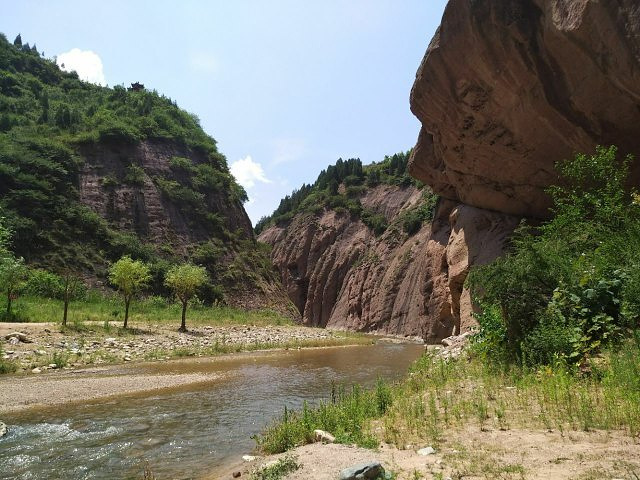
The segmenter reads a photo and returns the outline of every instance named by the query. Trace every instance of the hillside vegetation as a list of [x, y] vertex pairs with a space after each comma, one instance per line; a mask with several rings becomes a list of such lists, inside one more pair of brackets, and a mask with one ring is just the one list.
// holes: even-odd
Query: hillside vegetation
[[437, 199], [428, 187], [411, 177], [407, 170], [410, 151], [386, 156], [383, 161], [364, 166], [360, 159], [339, 160], [320, 173], [316, 181], [311, 185], [305, 184], [282, 199], [277, 209], [269, 216], [261, 218], [254, 228], [258, 235], [270, 225], [284, 226], [297, 214], [318, 214], [328, 208], [340, 212], [347, 212], [355, 218], [359, 218], [378, 235], [382, 234], [389, 226], [384, 216], [363, 207], [359, 199], [368, 189], [381, 185], [394, 185], [401, 188], [413, 185], [424, 190], [424, 201], [405, 213], [400, 221], [406, 233], [413, 234], [419, 230], [423, 222], [431, 220]]
[[478, 346], [491, 361], [503, 364], [516, 362], [527, 365], [565, 365], [569, 368], [589, 368], [589, 363], [603, 348], [619, 342], [640, 326], [640, 201], [637, 193], [626, 188], [632, 156], [618, 160], [616, 147], [599, 147], [593, 155], [580, 154], [571, 160], [557, 164], [563, 180], [548, 190], [553, 202], [553, 219], [536, 228], [523, 224], [514, 237], [511, 252], [490, 264], [473, 270], [469, 279], [472, 290], [484, 308], [479, 316], [480, 332], [477, 340]]
[[[107, 265], [126, 254], [151, 264], [152, 276], [149, 291], [158, 294], [168, 294], [162, 280], [170, 265], [187, 259], [207, 267], [211, 282], [199, 294], [207, 301], [220, 300], [229, 294], [239, 297], [242, 293], [277, 281], [272, 272], [267, 250], [256, 243], [242, 206], [247, 194], [230, 174], [225, 157], [218, 151], [215, 140], [203, 131], [196, 116], [180, 109], [174, 101], [154, 91], [128, 89], [122, 86], [107, 88], [81, 81], [75, 72], [67, 73], [19, 38], [12, 44], [0, 33], [0, 197], [0, 216], [12, 235], [10, 248], [17, 258], [23, 257], [28, 265], [58, 272], [71, 269], [89, 278], [105, 281]], [[128, 189], [135, 195], [145, 194], [149, 177], [165, 208], [179, 212], [193, 235], [181, 244], [171, 241], [161, 242], [131, 228], [123, 228], [111, 220], [119, 218], [116, 211], [110, 220], [80, 200], [79, 182], [88, 161], [84, 152], [92, 152], [98, 164], [90, 167], [101, 173], [97, 198], [112, 201], [118, 191]], [[131, 152], [144, 143], [186, 153], [171, 158], [167, 169], [160, 174], [146, 171]], [[106, 151], [120, 152], [118, 169], [109, 172], [107, 163], [101, 164], [100, 155]], [[244, 229], [237, 228], [240, 223], [249, 225]]]

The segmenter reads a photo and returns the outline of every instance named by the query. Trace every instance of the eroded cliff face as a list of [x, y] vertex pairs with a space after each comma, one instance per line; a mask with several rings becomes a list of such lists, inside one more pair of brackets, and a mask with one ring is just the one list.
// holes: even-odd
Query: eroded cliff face
[[380, 185], [368, 190], [360, 199], [363, 206], [385, 216], [391, 226], [382, 236], [377, 236], [361, 221], [344, 212], [340, 213], [329, 209], [319, 214], [299, 214], [285, 227], [271, 226], [259, 235], [259, 241], [273, 245], [272, 259], [279, 271], [284, 287], [301, 314], [306, 325], [362, 331], [372, 331], [420, 337], [431, 334], [424, 330], [426, 323], [425, 302], [428, 277], [423, 274], [426, 262], [423, 252], [430, 235], [430, 226], [425, 226], [413, 236], [409, 236], [398, 226], [393, 225], [400, 214], [420, 202], [423, 193], [413, 186], [405, 188], [387, 185]]
[[[239, 198], [234, 195], [229, 176], [222, 167], [213, 164], [205, 154], [168, 140], [147, 140], [135, 144], [104, 142], [80, 147], [79, 154], [83, 160], [78, 179], [79, 200], [104, 218], [115, 230], [133, 235], [135, 240], [150, 247], [159, 256], [175, 260], [189, 258], [205, 266], [214, 284], [223, 288], [224, 301], [228, 304], [246, 309], [271, 308], [293, 318], [297, 315], [272, 268], [267, 252], [256, 243], [252, 226]], [[198, 178], [197, 167], [203, 165], [212, 167], [204, 170], [206, 178]], [[102, 285], [98, 278], [91, 278], [87, 281]]]
[[[635, 0], [606, 1], [586, 0], [451, 0], [447, 5], [441, 25], [431, 43], [419, 69], [411, 94], [411, 109], [423, 124], [410, 168], [413, 176], [422, 180], [444, 197], [477, 207], [526, 217], [546, 217], [549, 201], [543, 190], [557, 179], [553, 164], [578, 152], [592, 152], [596, 144], [617, 145], [622, 153], [640, 153], [640, 4]], [[640, 179], [640, 162], [634, 168], [635, 179]]]
[[[424, 253], [427, 259], [425, 272], [433, 285], [430, 304], [434, 306], [426, 321], [428, 325], [451, 323], [465, 330], [473, 323], [471, 298], [463, 286], [470, 266], [487, 262], [500, 255], [511, 232], [522, 217], [547, 218], [550, 198], [543, 191], [557, 180], [554, 164], [579, 152], [593, 152], [595, 145], [617, 145], [622, 153], [640, 154], [640, 4], [635, 0], [608, 2], [592, 0], [449, 0], [441, 24], [419, 68], [411, 94], [411, 109], [423, 124], [409, 166], [412, 175], [431, 186], [443, 199]], [[640, 180], [640, 162], [636, 161], [632, 169], [633, 182]]]
[[[195, 165], [207, 163], [206, 156], [168, 141], [144, 141], [134, 145], [118, 143], [102, 143], [83, 147], [80, 152], [85, 161], [80, 172], [79, 185], [80, 200], [120, 230], [136, 234], [141, 240], [158, 246], [167, 245], [180, 254], [185, 254], [189, 245], [208, 240], [216, 233], [211, 227], [197, 221], [192, 210], [166, 195], [157, 184], [157, 178], [185, 181], [185, 173], [171, 167], [171, 159], [178, 157], [188, 159]], [[213, 214], [220, 215], [223, 226], [230, 231], [240, 231], [245, 238], [254, 238], [251, 223], [240, 202], [231, 199], [228, 190], [222, 189], [203, 196], [204, 207]], [[141, 169], [138, 178], [127, 180], [132, 165]]]
[[[449, 0], [441, 24], [419, 68], [411, 94], [411, 109], [423, 125], [409, 165], [411, 175], [429, 185], [441, 197], [432, 222], [410, 238], [389, 230], [378, 239], [360, 222], [327, 210], [320, 216], [295, 217], [287, 228], [272, 227], [259, 237], [274, 246], [273, 257], [289, 293], [307, 324], [420, 336], [431, 342], [472, 327], [474, 306], [464, 285], [470, 266], [488, 263], [503, 253], [509, 238], [522, 218], [541, 219], [549, 215], [550, 201], [544, 190], [558, 180], [554, 164], [579, 152], [591, 153], [596, 145], [617, 144], [621, 154], [640, 154], [640, 4], [635, 0], [602, 1], [587, 0]], [[364, 196], [390, 219], [410, 203], [413, 193], [398, 203], [399, 191], [378, 188]], [[640, 181], [640, 161], [632, 167], [632, 182]]]

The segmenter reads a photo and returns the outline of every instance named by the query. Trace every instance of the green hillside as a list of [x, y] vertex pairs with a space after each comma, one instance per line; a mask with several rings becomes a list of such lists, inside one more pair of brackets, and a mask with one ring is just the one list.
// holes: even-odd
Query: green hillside
[[[30, 264], [55, 270], [65, 266], [98, 278], [105, 278], [107, 263], [127, 254], [153, 264], [160, 280], [168, 264], [186, 257], [207, 266], [214, 283], [230, 290], [273, 280], [267, 255], [256, 243], [242, 204], [247, 195], [230, 174], [225, 157], [218, 151], [215, 140], [203, 131], [196, 116], [180, 109], [174, 101], [154, 91], [133, 91], [122, 86], [102, 87], [79, 80], [77, 74], [64, 72], [55, 63], [18, 39], [12, 44], [0, 33], [0, 192], [0, 216], [13, 232], [11, 249]], [[160, 243], [132, 228], [122, 228], [80, 200], [80, 177], [87, 164], [87, 151], [93, 154], [91, 169], [102, 172], [96, 198], [113, 197], [125, 187], [138, 196], [144, 193], [144, 175], [151, 179], [165, 206], [180, 213], [188, 230], [182, 237], [195, 239], [183, 246], [169, 240]], [[132, 157], [126, 154], [145, 142], [177, 152], [161, 175], [146, 170]], [[126, 152], [120, 155], [118, 169], [110, 171], [99, 155], [113, 151]]]
[[318, 214], [328, 208], [340, 212], [348, 212], [352, 217], [360, 219], [377, 234], [382, 234], [389, 226], [384, 216], [363, 207], [359, 199], [368, 189], [381, 185], [392, 185], [402, 188], [413, 186], [424, 189], [424, 197], [421, 203], [404, 214], [400, 220], [405, 231], [410, 235], [418, 231], [424, 221], [430, 221], [438, 198], [428, 187], [411, 177], [408, 172], [408, 162], [410, 155], [410, 150], [385, 157], [383, 161], [364, 166], [360, 159], [339, 160], [320, 173], [316, 181], [311, 185], [305, 184], [282, 199], [277, 209], [269, 216], [261, 218], [254, 228], [258, 235], [267, 227], [273, 225], [285, 226], [296, 214], [307, 213]]

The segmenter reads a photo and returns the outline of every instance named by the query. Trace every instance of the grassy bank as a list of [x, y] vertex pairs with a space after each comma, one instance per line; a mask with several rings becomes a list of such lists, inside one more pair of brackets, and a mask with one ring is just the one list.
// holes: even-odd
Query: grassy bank
[[472, 355], [455, 360], [446, 361], [427, 354], [414, 364], [406, 381], [392, 386], [379, 381], [375, 390], [365, 391], [356, 388], [333, 395], [331, 400], [313, 408], [306, 407], [300, 412], [285, 412], [282, 419], [268, 428], [257, 439], [258, 446], [266, 453], [278, 453], [313, 440], [313, 430], [319, 428], [335, 434], [338, 442], [357, 444], [374, 448], [382, 441], [394, 444], [401, 448], [426, 442], [438, 448], [446, 439], [445, 432], [449, 429], [473, 427], [479, 431], [492, 430], [508, 430], [514, 428], [545, 429], [563, 432], [576, 431], [609, 430], [622, 431], [634, 438], [640, 433], [640, 340], [626, 342], [618, 350], [607, 352], [593, 364], [589, 374], [571, 373], [563, 366], [541, 368], [532, 370], [525, 367], [495, 368]]
[[[257, 326], [274, 325], [293, 325], [292, 320], [272, 310], [265, 309], [249, 311], [226, 306], [207, 306], [195, 301], [190, 303], [187, 315], [187, 325], [243, 325], [248, 324]], [[122, 322], [124, 317], [124, 302], [116, 295], [106, 295], [92, 290], [81, 300], [74, 301], [70, 304], [68, 320], [69, 325], [76, 325], [86, 322], [111, 322], [115, 325]], [[162, 297], [151, 297], [132, 302], [129, 319], [132, 323], [180, 324], [181, 306], [176, 302], [171, 302]], [[61, 322], [64, 302], [55, 299], [31, 296], [24, 296], [14, 302], [15, 318], [27, 322]]]

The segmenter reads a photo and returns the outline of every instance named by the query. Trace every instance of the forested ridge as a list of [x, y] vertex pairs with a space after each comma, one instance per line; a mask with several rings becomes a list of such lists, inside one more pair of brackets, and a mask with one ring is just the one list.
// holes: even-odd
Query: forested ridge
[[366, 191], [379, 185], [393, 185], [403, 189], [412, 185], [424, 190], [424, 198], [420, 205], [406, 212], [402, 221], [406, 232], [411, 234], [416, 232], [424, 221], [431, 220], [437, 199], [428, 187], [411, 177], [408, 172], [408, 163], [411, 151], [386, 156], [382, 161], [363, 166], [360, 158], [342, 159], [322, 170], [313, 184], [304, 184], [282, 199], [277, 209], [269, 216], [261, 218], [254, 228], [258, 235], [270, 225], [285, 226], [295, 215], [303, 213], [318, 214], [327, 209], [348, 213], [353, 217], [360, 219], [377, 234], [382, 234], [389, 226], [384, 216], [363, 207], [359, 199]]
[[[196, 116], [179, 108], [176, 102], [155, 91], [142, 88], [103, 87], [80, 80], [75, 72], [66, 72], [18, 36], [12, 44], [0, 33], [0, 215], [12, 233], [10, 249], [30, 265], [57, 271], [68, 268], [92, 277], [106, 279], [107, 265], [126, 254], [147, 262], [155, 273], [152, 291], [163, 291], [161, 277], [171, 264], [187, 258], [207, 267], [213, 281], [208, 298], [221, 298], [221, 286], [232, 289], [244, 282], [252, 285], [265, 278], [273, 280], [266, 254], [255, 241], [242, 206], [247, 194], [229, 172], [226, 159], [217, 149], [216, 141], [203, 131]], [[117, 199], [120, 191], [128, 189], [135, 198], [142, 198], [151, 187], [159, 192], [163, 207], [181, 212], [187, 229], [197, 232], [196, 241], [180, 246], [170, 240], [160, 242], [132, 228], [124, 229], [80, 200], [81, 178], [88, 165], [87, 153], [92, 153], [94, 165], [89, 166], [100, 173], [97, 198]], [[134, 153], [142, 144], [181, 153], [172, 157], [167, 168], [160, 173], [148, 171]], [[110, 171], [100, 157], [105, 152], [118, 152], [118, 168]], [[243, 231], [237, 224], [248, 224]]]

